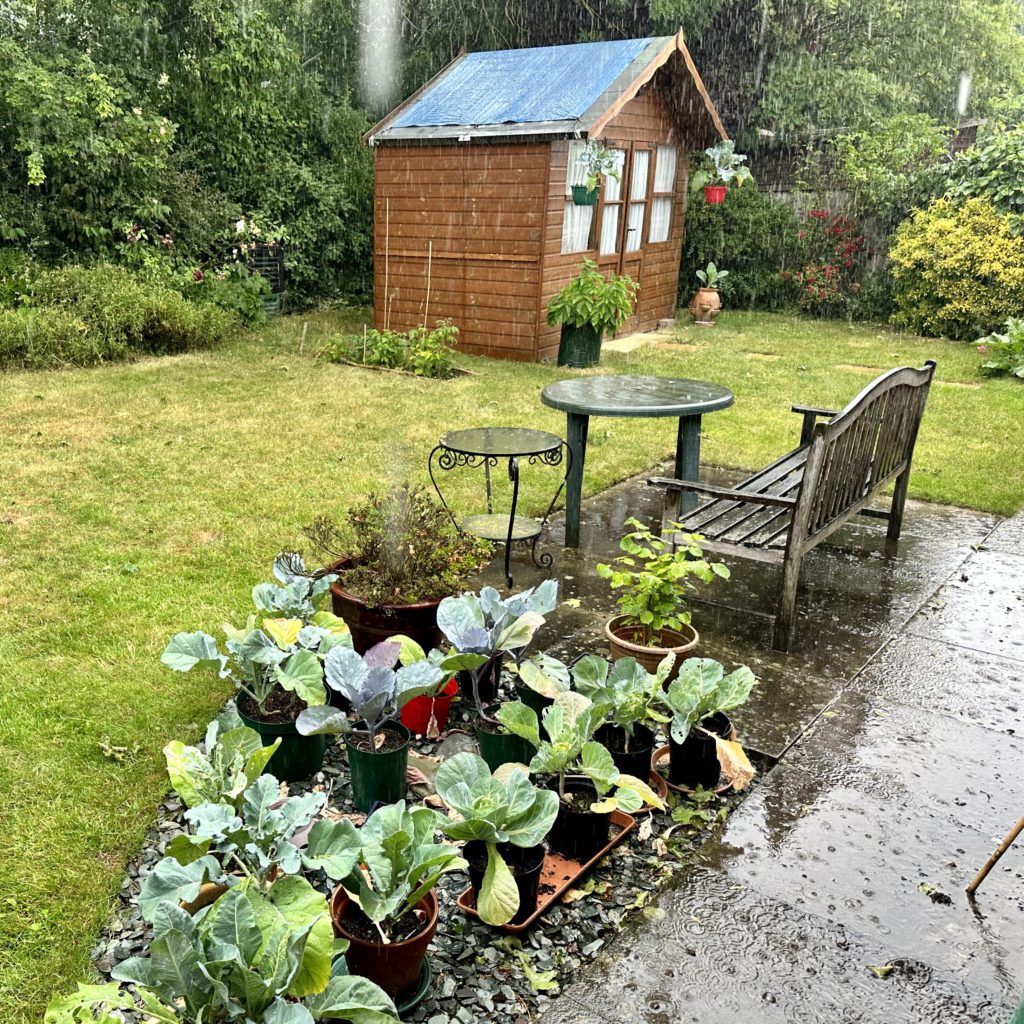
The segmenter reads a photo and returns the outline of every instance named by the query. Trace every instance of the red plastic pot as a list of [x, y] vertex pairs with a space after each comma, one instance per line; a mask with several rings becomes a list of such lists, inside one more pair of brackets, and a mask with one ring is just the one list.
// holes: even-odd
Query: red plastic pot
[[724, 202], [727, 191], [727, 186], [722, 185], [704, 186], [705, 201], [710, 205], [716, 205]]
[[453, 676], [439, 695], [435, 697], [423, 696], [415, 697], [402, 707], [400, 715], [401, 721], [411, 733], [418, 735], [429, 735], [431, 722], [435, 723], [438, 733], [447, 727], [452, 700], [458, 691], [458, 681]]

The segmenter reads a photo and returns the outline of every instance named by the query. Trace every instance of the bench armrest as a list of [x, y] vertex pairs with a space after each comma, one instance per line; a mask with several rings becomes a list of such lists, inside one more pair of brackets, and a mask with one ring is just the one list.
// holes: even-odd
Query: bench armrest
[[664, 487], [671, 493], [679, 493], [690, 491], [721, 499], [781, 507], [793, 507], [796, 503], [796, 499], [774, 494], [751, 492], [730, 488], [724, 488], [692, 481], [681, 480], [670, 478], [657, 477], [647, 479], [648, 485]]
[[817, 418], [831, 418], [839, 414], [836, 410], [828, 410], [815, 407], [800, 405], [792, 405], [792, 412], [803, 415], [803, 420], [800, 438], [800, 446], [803, 447], [809, 444], [813, 435], [814, 426]]

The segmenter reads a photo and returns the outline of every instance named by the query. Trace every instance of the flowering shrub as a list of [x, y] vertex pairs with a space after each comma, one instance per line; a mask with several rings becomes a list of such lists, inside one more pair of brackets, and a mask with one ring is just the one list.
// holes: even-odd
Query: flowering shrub
[[1006, 323], [1004, 334], [994, 333], [977, 341], [978, 352], [986, 357], [986, 362], [982, 364], [982, 371], [988, 374], [995, 375], [1006, 373], [1024, 379], [1024, 318], [1009, 317]]
[[782, 279], [795, 285], [797, 302], [802, 309], [817, 315], [833, 316], [844, 311], [850, 300], [860, 289], [861, 258], [865, 251], [865, 238], [856, 221], [846, 215], [819, 208], [809, 210], [806, 216], [805, 226], [798, 231], [798, 239], [803, 248], [802, 268], [792, 272], [782, 271]]

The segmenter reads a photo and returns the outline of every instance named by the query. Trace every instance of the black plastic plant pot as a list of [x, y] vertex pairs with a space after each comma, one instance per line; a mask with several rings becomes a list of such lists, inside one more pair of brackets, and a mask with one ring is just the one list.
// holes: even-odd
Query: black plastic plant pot
[[683, 744], [676, 743], [669, 733], [670, 759], [670, 780], [673, 784], [693, 789], [699, 786], [705, 789], [717, 788], [721, 772], [714, 738], [702, 730], [707, 730], [724, 739], [730, 735], [732, 727], [731, 721], [724, 712], [718, 712], [695, 724]]
[[607, 723], [599, 728], [595, 734], [595, 739], [609, 750], [616, 767], [620, 773], [631, 775], [647, 783], [652, 766], [652, 757], [655, 740], [654, 732], [645, 726], [636, 723], [633, 728], [633, 735], [629, 740], [629, 752], [625, 750], [627, 736], [625, 728]]
[[[542, 844], [524, 849], [508, 843], [498, 845], [498, 851], [502, 856], [515, 880], [519, 894], [519, 909], [509, 923], [515, 925], [525, 922], [536, 911], [540, 876], [546, 854]], [[479, 905], [476, 896], [482, 887], [487, 863], [486, 842], [474, 839], [464, 845], [463, 854], [468, 863], [468, 872], [476, 904]]]
[[259, 733], [266, 747], [271, 745], [277, 737], [281, 739], [281, 744], [264, 769], [264, 773], [272, 775], [281, 781], [298, 782], [309, 778], [322, 769], [326, 748], [326, 736], [303, 736], [298, 733], [294, 722], [276, 723], [265, 722], [251, 718], [239, 709], [238, 713], [244, 724]]
[[[508, 763], [516, 763], [529, 764], [536, 752], [535, 748], [526, 740], [518, 736], [506, 732], [499, 726], [500, 731], [493, 731], [490, 725], [478, 722], [475, 728], [475, 734], [480, 751], [480, 755], [493, 773], [502, 765]], [[492, 718], [500, 705], [492, 705], [486, 709], [488, 716]]]
[[[489, 663], [483, 666], [479, 676], [478, 685], [480, 700], [485, 706], [497, 699], [505, 654], [499, 653], [494, 656]], [[465, 700], [472, 702], [474, 699], [472, 681], [472, 673], [466, 669], [457, 673], [460, 693]]]
[[[558, 813], [547, 838], [549, 849], [565, 857], [584, 863], [590, 860], [608, 844], [611, 812], [598, 813], [589, 810], [589, 805], [599, 798], [594, 785], [588, 778], [580, 776], [568, 776], [565, 781], [565, 794], [576, 797], [572, 804], [560, 799]], [[547, 788], [559, 793], [557, 778], [548, 783]]]
[[571, 188], [574, 205], [581, 206], [593, 206], [597, 204], [599, 193], [599, 188], [588, 189], [586, 185], [573, 185]]
[[[346, 736], [346, 746], [351, 777], [353, 803], [358, 811], [368, 813], [374, 803], [391, 804], [403, 799], [406, 793], [406, 773], [408, 758], [409, 730], [397, 723], [388, 723], [378, 731], [390, 735], [383, 747], [392, 748], [379, 751], [362, 750], [353, 740], [352, 735]], [[365, 738], [365, 733], [355, 735]], [[395, 741], [401, 744], [395, 748]]]
[[578, 327], [568, 323], [562, 323], [557, 365], [575, 368], [586, 368], [598, 365], [600, 360], [602, 332], [588, 324]]
[[524, 704], [532, 709], [540, 717], [546, 708], [552, 706], [553, 702], [552, 698], [546, 697], [527, 686], [518, 684], [515, 688], [517, 698]]

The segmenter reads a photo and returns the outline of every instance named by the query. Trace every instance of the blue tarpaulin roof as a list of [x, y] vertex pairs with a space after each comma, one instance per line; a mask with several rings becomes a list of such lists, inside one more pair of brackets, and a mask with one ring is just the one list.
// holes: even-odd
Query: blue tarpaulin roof
[[392, 122], [390, 128], [524, 124], [578, 119], [654, 40], [648, 38], [525, 49], [472, 53], [456, 63]]

